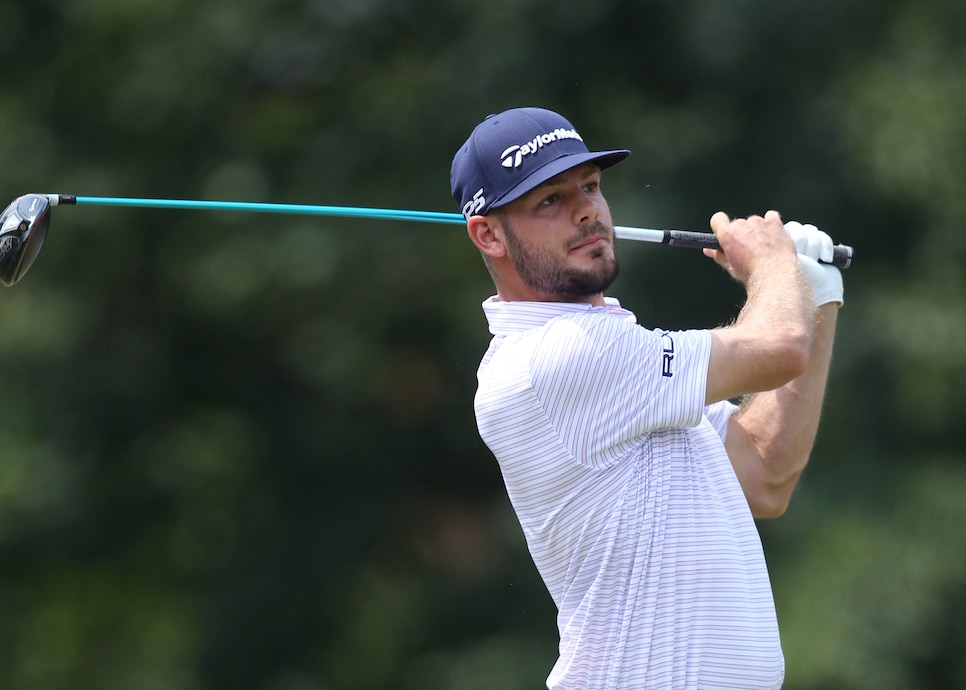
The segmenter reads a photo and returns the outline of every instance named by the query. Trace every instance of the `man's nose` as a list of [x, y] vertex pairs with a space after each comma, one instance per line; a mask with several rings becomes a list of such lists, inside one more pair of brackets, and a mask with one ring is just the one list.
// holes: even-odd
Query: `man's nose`
[[594, 199], [581, 187], [576, 194], [573, 213], [574, 217], [574, 224], [579, 225], [598, 220], [599, 210]]

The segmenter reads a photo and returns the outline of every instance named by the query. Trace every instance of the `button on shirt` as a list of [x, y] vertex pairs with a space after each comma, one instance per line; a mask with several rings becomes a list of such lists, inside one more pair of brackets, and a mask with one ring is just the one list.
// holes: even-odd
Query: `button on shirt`
[[646, 329], [613, 298], [603, 307], [574, 303], [503, 302], [491, 297], [483, 306], [493, 338], [479, 368], [475, 407], [480, 434], [499, 462], [509, 497], [524, 532], [532, 558], [558, 609], [559, 657], [547, 680], [547, 688], [591, 690], [648, 688], [753, 690], [780, 688], [784, 666], [773, 599], [760, 539], [752, 515], [723, 445], [728, 420], [736, 408], [731, 402], [703, 405], [712, 337], [707, 330], [668, 332]]

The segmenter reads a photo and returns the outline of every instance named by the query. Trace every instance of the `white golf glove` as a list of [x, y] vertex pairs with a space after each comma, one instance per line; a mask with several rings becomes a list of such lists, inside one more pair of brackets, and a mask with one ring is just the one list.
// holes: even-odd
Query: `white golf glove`
[[803, 272], [811, 289], [816, 307], [833, 302], [841, 306], [844, 302], [844, 288], [840, 270], [829, 263], [820, 263], [818, 261], [831, 262], [833, 258], [833, 242], [829, 235], [810, 224], [802, 224], [796, 221], [791, 221], [784, 224], [786, 231], [793, 240]]

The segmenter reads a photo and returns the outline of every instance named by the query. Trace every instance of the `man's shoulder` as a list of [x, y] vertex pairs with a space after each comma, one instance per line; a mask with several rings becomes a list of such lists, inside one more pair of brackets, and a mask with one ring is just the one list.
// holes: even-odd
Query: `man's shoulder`
[[514, 301], [501, 301], [495, 298], [489, 298], [482, 306], [490, 327], [490, 331], [495, 335], [508, 335], [543, 328], [561, 319], [586, 319], [591, 321], [612, 319], [636, 325], [636, 318], [632, 312], [622, 308], [616, 299], [606, 298], [603, 307], [584, 303]]

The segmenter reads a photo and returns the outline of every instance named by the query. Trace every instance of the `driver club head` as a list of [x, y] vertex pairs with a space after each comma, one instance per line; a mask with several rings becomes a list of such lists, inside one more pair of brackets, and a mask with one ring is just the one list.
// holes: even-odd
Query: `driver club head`
[[43, 194], [26, 194], [16, 199], [4, 209], [0, 217], [0, 282], [5, 286], [11, 286], [18, 282], [27, 272], [36, 258], [46, 237], [50, 221], [50, 200]]

